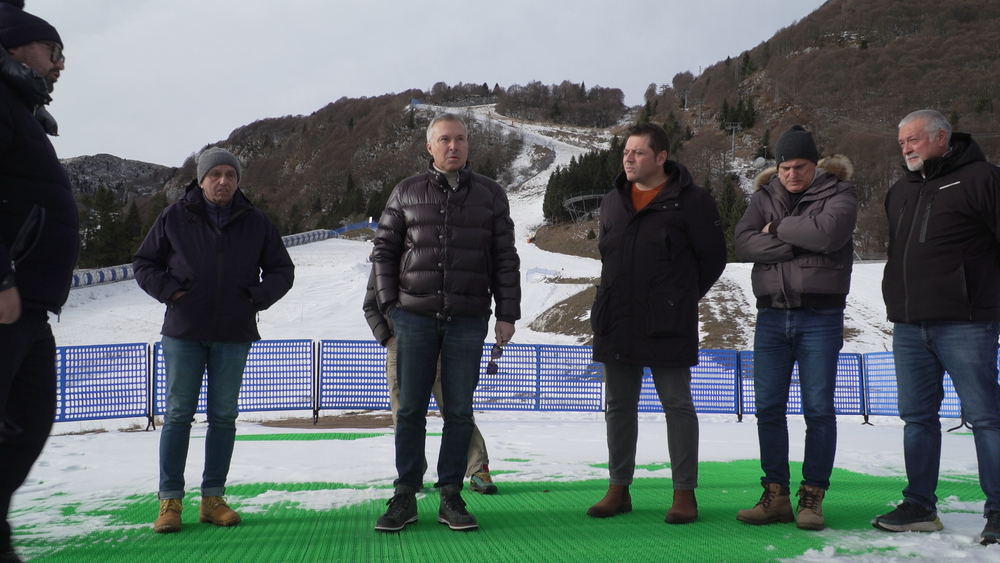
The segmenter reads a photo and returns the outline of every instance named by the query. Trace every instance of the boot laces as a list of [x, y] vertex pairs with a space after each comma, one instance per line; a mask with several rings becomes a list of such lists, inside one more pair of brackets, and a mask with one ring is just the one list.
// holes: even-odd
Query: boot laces
[[814, 511], [818, 511], [820, 504], [821, 498], [820, 494], [816, 494], [803, 487], [795, 494], [800, 498], [799, 502], [800, 508]]
[[409, 496], [405, 494], [396, 494], [387, 502], [388, 508], [386, 515], [392, 517], [397, 517], [407, 509], [409, 505]]
[[166, 502], [162, 502], [160, 508], [159, 515], [161, 516], [170, 511], [181, 512], [181, 501], [178, 499], [167, 499]]

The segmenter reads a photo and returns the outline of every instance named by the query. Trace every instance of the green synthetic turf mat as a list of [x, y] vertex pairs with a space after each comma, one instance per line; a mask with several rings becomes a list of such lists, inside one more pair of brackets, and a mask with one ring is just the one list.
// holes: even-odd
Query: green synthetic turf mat
[[[243, 512], [244, 522], [231, 530], [197, 523], [197, 493], [187, 496], [182, 530], [176, 534], [155, 535], [150, 527], [158, 508], [154, 494], [123, 499], [104, 509], [79, 511], [79, 504], [68, 503], [62, 512], [82, 518], [109, 518], [103, 531], [59, 539], [33, 537], [33, 529], [19, 526], [15, 531], [15, 546], [34, 561], [86, 563], [122, 563], [158, 561], [231, 563], [330, 562], [511, 562], [578, 563], [589, 561], [624, 562], [643, 561], [755, 563], [799, 556], [809, 549], [823, 549], [825, 535], [796, 529], [793, 523], [754, 527], [735, 521], [736, 510], [753, 506], [760, 494], [758, 461], [700, 463], [699, 521], [675, 527], [662, 522], [672, 497], [670, 478], [638, 478], [632, 486], [634, 512], [603, 520], [586, 517], [587, 508], [602, 497], [608, 485], [605, 480], [562, 482], [520, 482], [498, 479], [500, 494], [490, 497], [464, 492], [469, 510], [479, 519], [480, 531], [457, 533], [435, 522], [439, 495], [432, 491], [418, 497], [420, 521], [397, 534], [376, 533], [372, 525], [385, 508], [385, 499], [364, 501], [341, 509], [314, 511], [287, 500]], [[905, 480], [901, 477], [876, 477], [835, 469], [824, 510], [828, 528], [840, 531], [862, 530], [879, 534], [870, 528], [870, 519], [900, 499]], [[228, 486], [232, 506], [239, 511], [241, 499], [248, 499], [269, 491], [324, 491], [368, 488], [334, 483], [262, 484]], [[941, 499], [954, 496], [965, 502], [984, 500], [975, 476], [943, 477], [937, 490]], [[800, 474], [801, 464], [792, 464], [792, 475]], [[387, 486], [375, 492], [389, 494]]]

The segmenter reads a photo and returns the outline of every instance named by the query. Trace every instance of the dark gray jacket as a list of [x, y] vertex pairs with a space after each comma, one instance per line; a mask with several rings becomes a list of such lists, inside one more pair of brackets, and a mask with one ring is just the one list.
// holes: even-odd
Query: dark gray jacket
[[[752, 271], [752, 285], [758, 308], [836, 307], [844, 308], [849, 291], [853, 260], [852, 235], [856, 225], [858, 206], [856, 187], [849, 182], [854, 168], [846, 157], [836, 155], [819, 162], [814, 180], [792, 208], [789, 193], [780, 182], [776, 168], [767, 169], [757, 177], [755, 192], [743, 217], [735, 229], [735, 249], [741, 261], [754, 263]], [[761, 231], [770, 222], [768, 233]]]

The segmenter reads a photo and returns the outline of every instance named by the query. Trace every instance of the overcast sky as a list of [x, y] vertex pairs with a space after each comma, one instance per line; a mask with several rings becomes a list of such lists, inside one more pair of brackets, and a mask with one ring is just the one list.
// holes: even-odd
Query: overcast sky
[[59, 123], [60, 137], [52, 139], [60, 158], [105, 153], [174, 167], [203, 146], [227, 138], [233, 129], [262, 118], [311, 113], [342, 97], [373, 96], [415, 88], [429, 90], [436, 82], [523, 85], [536, 79], [548, 85], [566, 80], [623, 89], [627, 105], [639, 104], [649, 83], [669, 84], [677, 72], [698, 70], [755, 46], [819, 7], [824, 0], [512, 0], [444, 2], [391, 0], [360, 2], [301, 0], [26, 0], [26, 10], [56, 26], [65, 44], [66, 69], [57, 84], [50, 110]]

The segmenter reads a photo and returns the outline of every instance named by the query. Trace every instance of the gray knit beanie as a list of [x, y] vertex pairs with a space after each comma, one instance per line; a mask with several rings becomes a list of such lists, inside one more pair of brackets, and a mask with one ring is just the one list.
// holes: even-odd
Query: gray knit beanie
[[200, 185], [206, 174], [214, 167], [220, 165], [230, 165], [235, 169], [237, 176], [237, 185], [239, 184], [242, 174], [241, 166], [237, 158], [231, 153], [219, 147], [211, 147], [200, 154], [197, 161], [197, 167], [198, 183]]
[[819, 154], [812, 133], [806, 130], [800, 125], [794, 125], [780, 136], [775, 148], [775, 152], [776, 162], [779, 164], [786, 161], [799, 158], [808, 160], [815, 164], [819, 161]]

